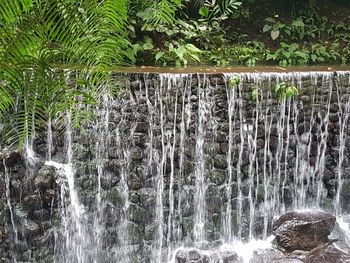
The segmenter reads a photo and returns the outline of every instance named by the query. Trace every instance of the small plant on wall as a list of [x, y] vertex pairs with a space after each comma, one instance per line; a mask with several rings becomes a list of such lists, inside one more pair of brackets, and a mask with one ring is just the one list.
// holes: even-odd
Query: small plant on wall
[[273, 90], [274, 94], [276, 94], [281, 101], [287, 99], [292, 98], [298, 95], [299, 93], [298, 89], [294, 86], [293, 85], [289, 85], [285, 82], [279, 82], [281, 83], [277, 83]]
[[231, 76], [228, 81], [229, 87], [232, 88], [237, 87], [240, 83], [241, 80], [239, 76]]

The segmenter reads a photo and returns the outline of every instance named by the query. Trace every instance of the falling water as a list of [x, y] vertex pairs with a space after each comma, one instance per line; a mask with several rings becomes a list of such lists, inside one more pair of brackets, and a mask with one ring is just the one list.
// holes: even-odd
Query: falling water
[[105, 164], [108, 159], [108, 151], [110, 135], [109, 132], [109, 110], [110, 106], [109, 104], [112, 99], [105, 95], [102, 99], [102, 109], [97, 109], [97, 121], [95, 133], [99, 136], [96, 140], [95, 150], [96, 154], [97, 180], [96, 209], [94, 220], [95, 237], [95, 249], [96, 253], [102, 261], [103, 256], [101, 255], [103, 250], [103, 246], [102, 242], [103, 236], [103, 213], [102, 190], [101, 181], [104, 174], [104, 170]]
[[[96, 167], [96, 188], [93, 205], [89, 207], [94, 216], [81, 203], [75, 179], [72, 138], [72, 130], [68, 127], [66, 136], [67, 164], [48, 163], [59, 168], [61, 179], [62, 233], [64, 244], [57, 245], [58, 262], [101, 262], [102, 254], [107, 255], [102, 259], [128, 263], [142, 260], [153, 263], [175, 262], [175, 254], [183, 248], [212, 249], [221, 245], [222, 252], [228, 246], [233, 249], [246, 261], [252, 255], [240, 241], [251, 241], [258, 245], [257, 239], [267, 240], [271, 232], [271, 223], [274, 217], [292, 209], [309, 208], [334, 209], [339, 215], [345, 212], [342, 208], [342, 186], [345, 174], [347, 130], [349, 123], [350, 97], [343, 94], [350, 84], [339, 81], [342, 76], [327, 72], [292, 72], [288, 73], [241, 73], [222, 76], [166, 74], [138, 76], [126, 94], [120, 99], [104, 98], [103, 103], [98, 109], [93, 138], [92, 162]], [[278, 82], [296, 86], [300, 94], [295, 98], [278, 98], [273, 90]], [[335, 170], [336, 174], [329, 185], [325, 185], [331, 155], [338, 160]], [[117, 183], [108, 191], [102, 186], [106, 177], [118, 178]], [[230, 87], [228, 81], [232, 76], [240, 78], [240, 83], [235, 87]], [[110, 198], [109, 191], [117, 193], [117, 201]], [[104, 241], [105, 237], [112, 237], [111, 245]], [[112, 158], [115, 165], [106, 172]], [[110, 233], [112, 224], [118, 231]], [[330, 147], [335, 144], [335, 150], [330, 154]], [[333, 194], [333, 205], [328, 206]], [[340, 129], [334, 129], [338, 121]], [[266, 248], [266, 242], [262, 242], [261, 246]], [[134, 184], [135, 176], [139, 182]]]
[[61, 205], [62, 233], [58, 234], [62, 236], [57, 238], [57, 243], [63, 242], [57, 247], [58, 251], [56, 252], [57, 262], [75, 262], [80, 263], [93, 261], [90, 257], [94, 257], [93, 252], [94, 251], [87, 229], [84, 206], [79, 202], [79, 195], [75, 186], [75, 174], [73, 164], [73, 156], [72, 133], [70, 118], [70, 114], [67, 115], [66, 138], [67, 164], [61, 164], [54, 161], [47, 161], [45, 165], [53, 166], [59, 171], [61, 187], [60, 191]]
[[47, 128], [47, 155], [46, 157], [48, 161], [51, 161], [52, 156], [53, 140], [52, 129], [52, 125], [51, 118], [48, 119]]
[[[340, 198], [342, 190], [343, 168], [344, 170], [343, 164], [345, 156], [344, 153], [346, 145], [347, 130], [349, 125], [350, 103], [350, 96], [346, 96], [342, 101], [340, 94], [341, 90], [337, 83], [335, 83], [337, 91], [337, 97], [339, 108], [339, 146], [338, 155], [337, 178], [337, 189], [336, 196], [334, 202], [335, 211], [336, 215], [341, 215], [342, 211], [340, 203]], [[350, 83], [350, 76], [349, 81]]]
[[118, 150], [119, 158], [122, 160], [123, 164], [121, 171], [121, 177], [119, 189], [123, 201], [122, 212], [122, 217], [120, 222], [118, 226], [119, 244], [118, 250], [116, 254], [120, 262], [125, 263], [129, 263], [129, 253], [128, 249], [129, 241], [129, 233], [128, 226], [129, 224], [127, 215], [129, 208], [130, 204], [129, 199], [129, 188], [127, 182], [127, 177], [130, 170], [130, 152], [128, 148], [124, 146], [121, 136], [121, 130], [120, 126], [126, 124], [122, 120], [117, 127], [116, 139], [116, 143]]
[[227, 156], [228, 172], [228, 182], [226, 187], [227, 203], [225, 210], [225, 216], [223, 225], [224, 233], [224, 238], [225, 242], [231, 242], [233, 237], [232, 228], [232, 202], [231, 204], [232, 196], [233, 172], [232, 161], [231, 163], [233, 151], [232, 147], [233, 145], [233, 129], [235, 125], [235, 121], [234, 114], [236, 98], [236, 89], [230, 87], [226, 85], [228, 101], [228, 117], [229, 123], [228, 152]]
[[[6, 164], [6, 162], [4, 158], [3, 160], [4, 172], [5, 176], [6, 194], [7, 205], [10, 213], [10, 218], [12, 226], [13, 235], [14, 239], [14, 244], [16, 245], [18, 242], [18, 230], [15, 223], [14, 218], [13, 208], [11, 203], [11, 199], [10, 180], [10, 173]], [[16, 256], [12, 254], [12, 258], [15, 263], [17, 262], [16, 257]]]
[[204, 125], [206, 124], [208, 111], [208, 103], [206, 100], [208, 95], [205, 93], [209, 91], [207, 91], [198, 84], [198, 127], [196, 139], [196, 157], [195, 180], [195, 189], [194, 204], [195, 208], [194, 217], [194, 241], [199, 244], [205, 240], [205, 231], [206, 208], [205, 191], [206, 193], [205, 174], [204, 145], [204, 140], [205, 132]]

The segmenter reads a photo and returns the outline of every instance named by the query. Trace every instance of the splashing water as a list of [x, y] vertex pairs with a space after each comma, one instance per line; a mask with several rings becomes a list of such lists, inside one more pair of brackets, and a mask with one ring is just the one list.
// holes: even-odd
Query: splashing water
[[[345, 178], [347, 129], [349, 124], [350, 98], [342, 93], [350, 87], [350, 83], [342, 80], [350, 77], [349, 72], [334, 74], [330, 72], [291, 72], [287, 73], [250, 73], [226, 74], [223, 79], [215, 76], [186, 74], [180, 75], [169, 74], [145, 75], [135, 80], [136, 84], [120, 99], [104, 98], [103, 105], [98, 109], [93, 138], [92, 163], [96, 168], [96, 184], [93, 230], [88, 223], [90, 214], [80, 202], [75, 177], [71, 129], [67, 134], [67, 164], [46, 163], [57, 167], [61, 176], [62, 236], [65, 242], [60, 252], [67, 254], [59, 258], [58, 262], [100, 262], [114, 260], [125, 263], [147, 261], [154, 263], [167, 262], [176, 262], [175, 255], [179, 250], [193, 248], [211, 251], [216, 254], [228, 250], [235, 251], [243, 262], [248, 262], [256, 250], [269, 248], [271, 244], [271, 223], [275, 217], [289, 210], [304, 208], [333, 210], [339, 215], [346, 212], [342, 199], [342, 185]], [[278, 99], [273, 90], [277, 82], [286, 82], [297, 87], [301, 94], [296, 98]], [[237, 87], [229, 87], [227, 82], [231, 76], [238, 76], [241, 80]], [[338, 224], [347, 232], [349, 227], [340, 219]], [[113, 186], [103, 186], [107, 176]], [[329, 173], [330, 165], [334, 168], [335, 176]], [[252, 90], [257, 92], [256, 99], [251, 98]], [[335, 165], [329, 160], [330, 156], [338, 161]], [[109, 243], [103, 239], [112, 238]]]

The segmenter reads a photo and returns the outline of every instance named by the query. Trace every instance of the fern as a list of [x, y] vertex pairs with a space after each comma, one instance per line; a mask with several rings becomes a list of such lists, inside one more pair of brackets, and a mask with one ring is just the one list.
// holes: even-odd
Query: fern
[[[58, 128], [64, 128], [65, 122], [65, 116], [68, 111], [71, 115], [72, 124], [78, 127], [82, 120], [93, 118], [92, 111], [85, 105], [94, 105], [106, 90], [102, 88], [110, 76], [106, 73], [86, 74], [92, 66], [96, 72], [106, 72], [106, 68], [112, 66], [130, 64], [134, 58], [127, 53], [130, 44], [124, 32], [127, 25], [127, 0], [106, 0], [102, 1], [90, 0], [8, 0], [0, 2], [0, 23], [1, 27], [0, 38], [0, 117], [7, 126], [6, 137], [9, 143], [17, 143], [20, 147], [46, 129], [47, 121], [51, 119]], [[78, 65], [79, 69], [69, 74], [58, 65], [64, 65], [63, 68], [71, 68]]]
[[144, 30], [150, 27], [150, 26], [155, 27], [160, 24], [165, 24], [169, 25], [173, 23], [176, 20], [175, 15], [176, 11], [182, 7], [183, 6], [182, 1], [183, 0], [158, 0], [150, 7], [143, 11], [138, 14], [139, 16], [143, 18], [144, 22], [143, 29]]

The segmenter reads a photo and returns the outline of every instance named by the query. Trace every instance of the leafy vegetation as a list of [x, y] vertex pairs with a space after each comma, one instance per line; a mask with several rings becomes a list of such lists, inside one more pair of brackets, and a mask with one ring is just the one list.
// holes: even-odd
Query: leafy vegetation
[[[143, 1], [139, 0], [129, 4], [129, 19], [134, 31], [128, 36], [135, 48], [136, 64], [143, 65], [171, 65], [182, 66], [190, 64], [210, 64], [219, 66], [236, 65], [256, 66], [258, 64], [276, 64], [282, 66], [320, 64], [327, 63], [347, 64], [349, 60], [349, 48], [345, 41], [350, 39], [350, 4], [345, 1], [315, 0], [304, 1], [296, 0], [280, 0], [276, 1], [268, 0], [259, 1], [255, 0], [173, 0]], [[147, 44], [151, 42], [152, 48], [140, 48]], [[191, 49], [184, 48], [190, 44]]]
[[299, 93], [298, 89], [294, 86], [293, 85], [289, 85], [285, 82], [281, 82], [276, 84], [273, 91], [278, 96], [279, 100], [283, 100], [288, 99], [294, 97], [299, 94]]
[[[125, 32], [127, 25], [127, 11], [126, 0], [115, 1], [107, 0], [102, 3], [92, 0], [77, 1], [63, 0], [20, 0], [0, 1], [0, 23], [1, 27], [0, 42], [0, 117], [6, 125], [6, 139], [11, 143], [18, 143], [21, 147], [33, 139], [38, 132], [46, 129], [47, 123], [53, 123], [61, 128], [69, 111], [73, 124], [79, 125], [82, 120], [86, 120], [90, 112], [81, 110], [85, 104], [94, 104], [99, 98], [103, 85], [108, 79], [107, 68], [115, 65], [126, 64], [133, 61], [133, 56], [128, 52], [130, 43]], [[67, 72], [64, 68], [76, 68], [75, 76], [68, 79]]]

